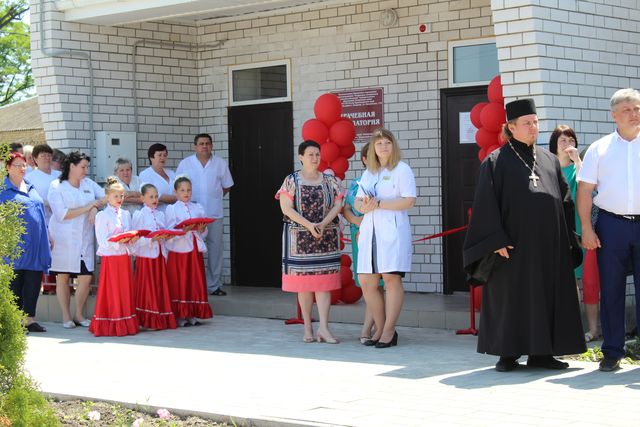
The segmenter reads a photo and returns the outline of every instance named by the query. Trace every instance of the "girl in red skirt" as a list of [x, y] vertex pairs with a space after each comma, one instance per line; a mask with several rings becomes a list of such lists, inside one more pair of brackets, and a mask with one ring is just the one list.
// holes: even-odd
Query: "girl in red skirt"
[[[207, 250], [203, 239], [207, 232], [206, 224], [198, 227], [188, 226], [183, 229], [187, 233], [183, 236], [177, 236], [166, 243], [169, 250], [168, 261], [168, 274], [173, 312], [178, 319], [178, 325], [183, 326], [200, 325], [199, 319], [207, 319], [213, 316], [208, 300], [204, 267], [203, 254]], [[165, 214], [167, 226], [171, 228], [183, 221], [192, 218], [200, 218], [205, 216], [204, 208], [199, 204], [191, 202], [192, 192], [192, 183], [185, 175], [175, 179], [174, 188], [178, 201], [166, 208]]]
[[120, 336], [138, 334], [139, 327], [134, 304], [132, 268], [128, 245], [136, 242], [139, 238], [135, 237], [127, 241], [112, 242], [108, 240], [111, 236], [131, 230], [131, 218], [129, 212], [120, 208], [124, 199], [125, 190], [115, 177], [108, 177], [105, 192], [108, 204], [105, 209], [97, 214], [95, 220], [95, 230], [98, 246], [97, 254], [102, 257], [96, 306], [95, 310], [89, 329], [95, 336]]
[[[135, 302], [136, 312], [140, 326], [151, 329], [159, 330], [176, 328], [176, 320], [172, 310], [167, 275], [164, 239], [159, 236], [151, 238], [143, 238], [138, 241], [135, 247]], [[133, 228], [154, 231], [166, 229], [164, 213], [157, 210], [159, 199], [156, 187], [152, 184], [146, 184], [140, 189], [145, 207], [133, 213]]]

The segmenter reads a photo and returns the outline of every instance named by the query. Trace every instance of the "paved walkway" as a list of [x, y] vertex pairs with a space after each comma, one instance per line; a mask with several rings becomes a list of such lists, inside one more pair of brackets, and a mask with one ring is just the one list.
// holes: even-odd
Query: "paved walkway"
[[279, 320], [218, 316], [205, 325], [171, 331], [143, 332], [136, 336], [119, 338], [95, 338], [84, 329], [64, 330], [60, 324], [46, 324], [49, 330], [46, 334], [29, 336], [27, 367], [45, 392], [176, 409], [192, 414], [205, 414], [218, 420], [231, 418], [261, 426], [291, 425], [376, 426], [570, 426], [637, 425], [640, 394], [640, 367], [626, 365], [614, 374], [598, 373], [596, 363], [571, 362], [571, 368], [560, 373], [524, 367], [512, 373], [498, 373], [493, 370], [494, 358], [475, 353], [476, 338], [469, 336], [455, 336], [452, 331], [399, 327], [400, 346], [388, 349], [365, 348], [358, 343], [359, 326], [347, 324], [333, 324], [334, 333], [344, 341], [338, 345], [302, 343], [302, 326], [286, 326]]

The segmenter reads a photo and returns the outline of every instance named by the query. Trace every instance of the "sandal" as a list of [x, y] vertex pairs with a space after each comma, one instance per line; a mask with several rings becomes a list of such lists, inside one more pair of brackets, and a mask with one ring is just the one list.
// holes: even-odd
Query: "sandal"
[[596, 335], [591, 334], [591, 332], [587, 332], [584, 334], [585, 340], [585, 342], [588, 343], [598, 340], [599, 337]]

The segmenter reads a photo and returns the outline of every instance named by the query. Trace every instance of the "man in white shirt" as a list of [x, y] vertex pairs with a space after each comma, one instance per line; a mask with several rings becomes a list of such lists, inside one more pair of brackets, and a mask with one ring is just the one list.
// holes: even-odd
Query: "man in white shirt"
[[212, 137], [208, 134], [197, 134], [194, 139], [194, 148], [195, 154], [188, 157], [181, 161], [176, 171], [176, 175], [187, 175], [192, 182], [193, 195], [192, 201], [200, 204], [204, 207], [206, 216], [217, 220], [208, 226], [208, 233], [206, 238], [207, 254], [206, 279], [209, 295], [223, 296], [227, 294], [222, 289], [223, 236], [223, 198], [234, 184], [227, 163], [221, 158], [212, 154]]
[[[582, 244], [587, 249], [597, 249], [597, 254], [601, 286], [601, 323], [604, 342], [602, 348], [604, 358], [600, 365], [600, 371], [617, 371], [621, 359], [625, 356], [625, 306], [626, 272], [630, 259], [633, 264], [636, 304], [636, 319], [640, 321], [640, 92], [631, 88], [618, 90], [611, 98], [611, 114], [618, 130], [592, 143], [585, 156], [583, 166], [578, 175], [579, 185], [577, 195], [577, 204], [582, 226]], [[591, 211], [592, 203], [599, 207], [598, 219], [594, 230], [591, 224]], [[592, 199], [592, 192], [597, 186], [598, 194]]]

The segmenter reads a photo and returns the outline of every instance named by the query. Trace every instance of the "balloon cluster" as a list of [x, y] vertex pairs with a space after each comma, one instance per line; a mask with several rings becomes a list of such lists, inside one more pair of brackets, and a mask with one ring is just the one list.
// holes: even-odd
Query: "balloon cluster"
[[356, 132], [354, 124], [349, 118], [341, 117], [342, 105], [339, 98], [333, 94], [323, 94], [316, 101], [314, 105], [314, 111], [316, 118], [308, 120], [303, 124], [302, 131], [303, 140], [313, 140], [321, 145], [321, 161], [319, 170], [344, 180], [346, 172], [349, 167], [349, 160], [355, 153], [356, 149], [354, 143]]
[[473, 107], [470, 113], [470, 119], [472, 123], [478, 130], [475, 137], [477, 143], [480, 148], [478, 155], [481, 162], [486, 156], [506, 143], [501, 134], [502, 126], [506, 121], [506, 115], [504, 107], [504, 100], [500, 76], [498, 75], [492, 79], [488, 87], [487, 94], [489, 102], [480, 102]]
[[331, 304], [336, 304], [340, 301], [346, 304], [352, 304], [358, 301], [362, 296], [362, 289], [356, 286], [351, 268], [352, 262], [351, 258], [345, 254], [341, 254], [341, 267], [340, 271], [342, 288], [332, 291], [331, 292]]

